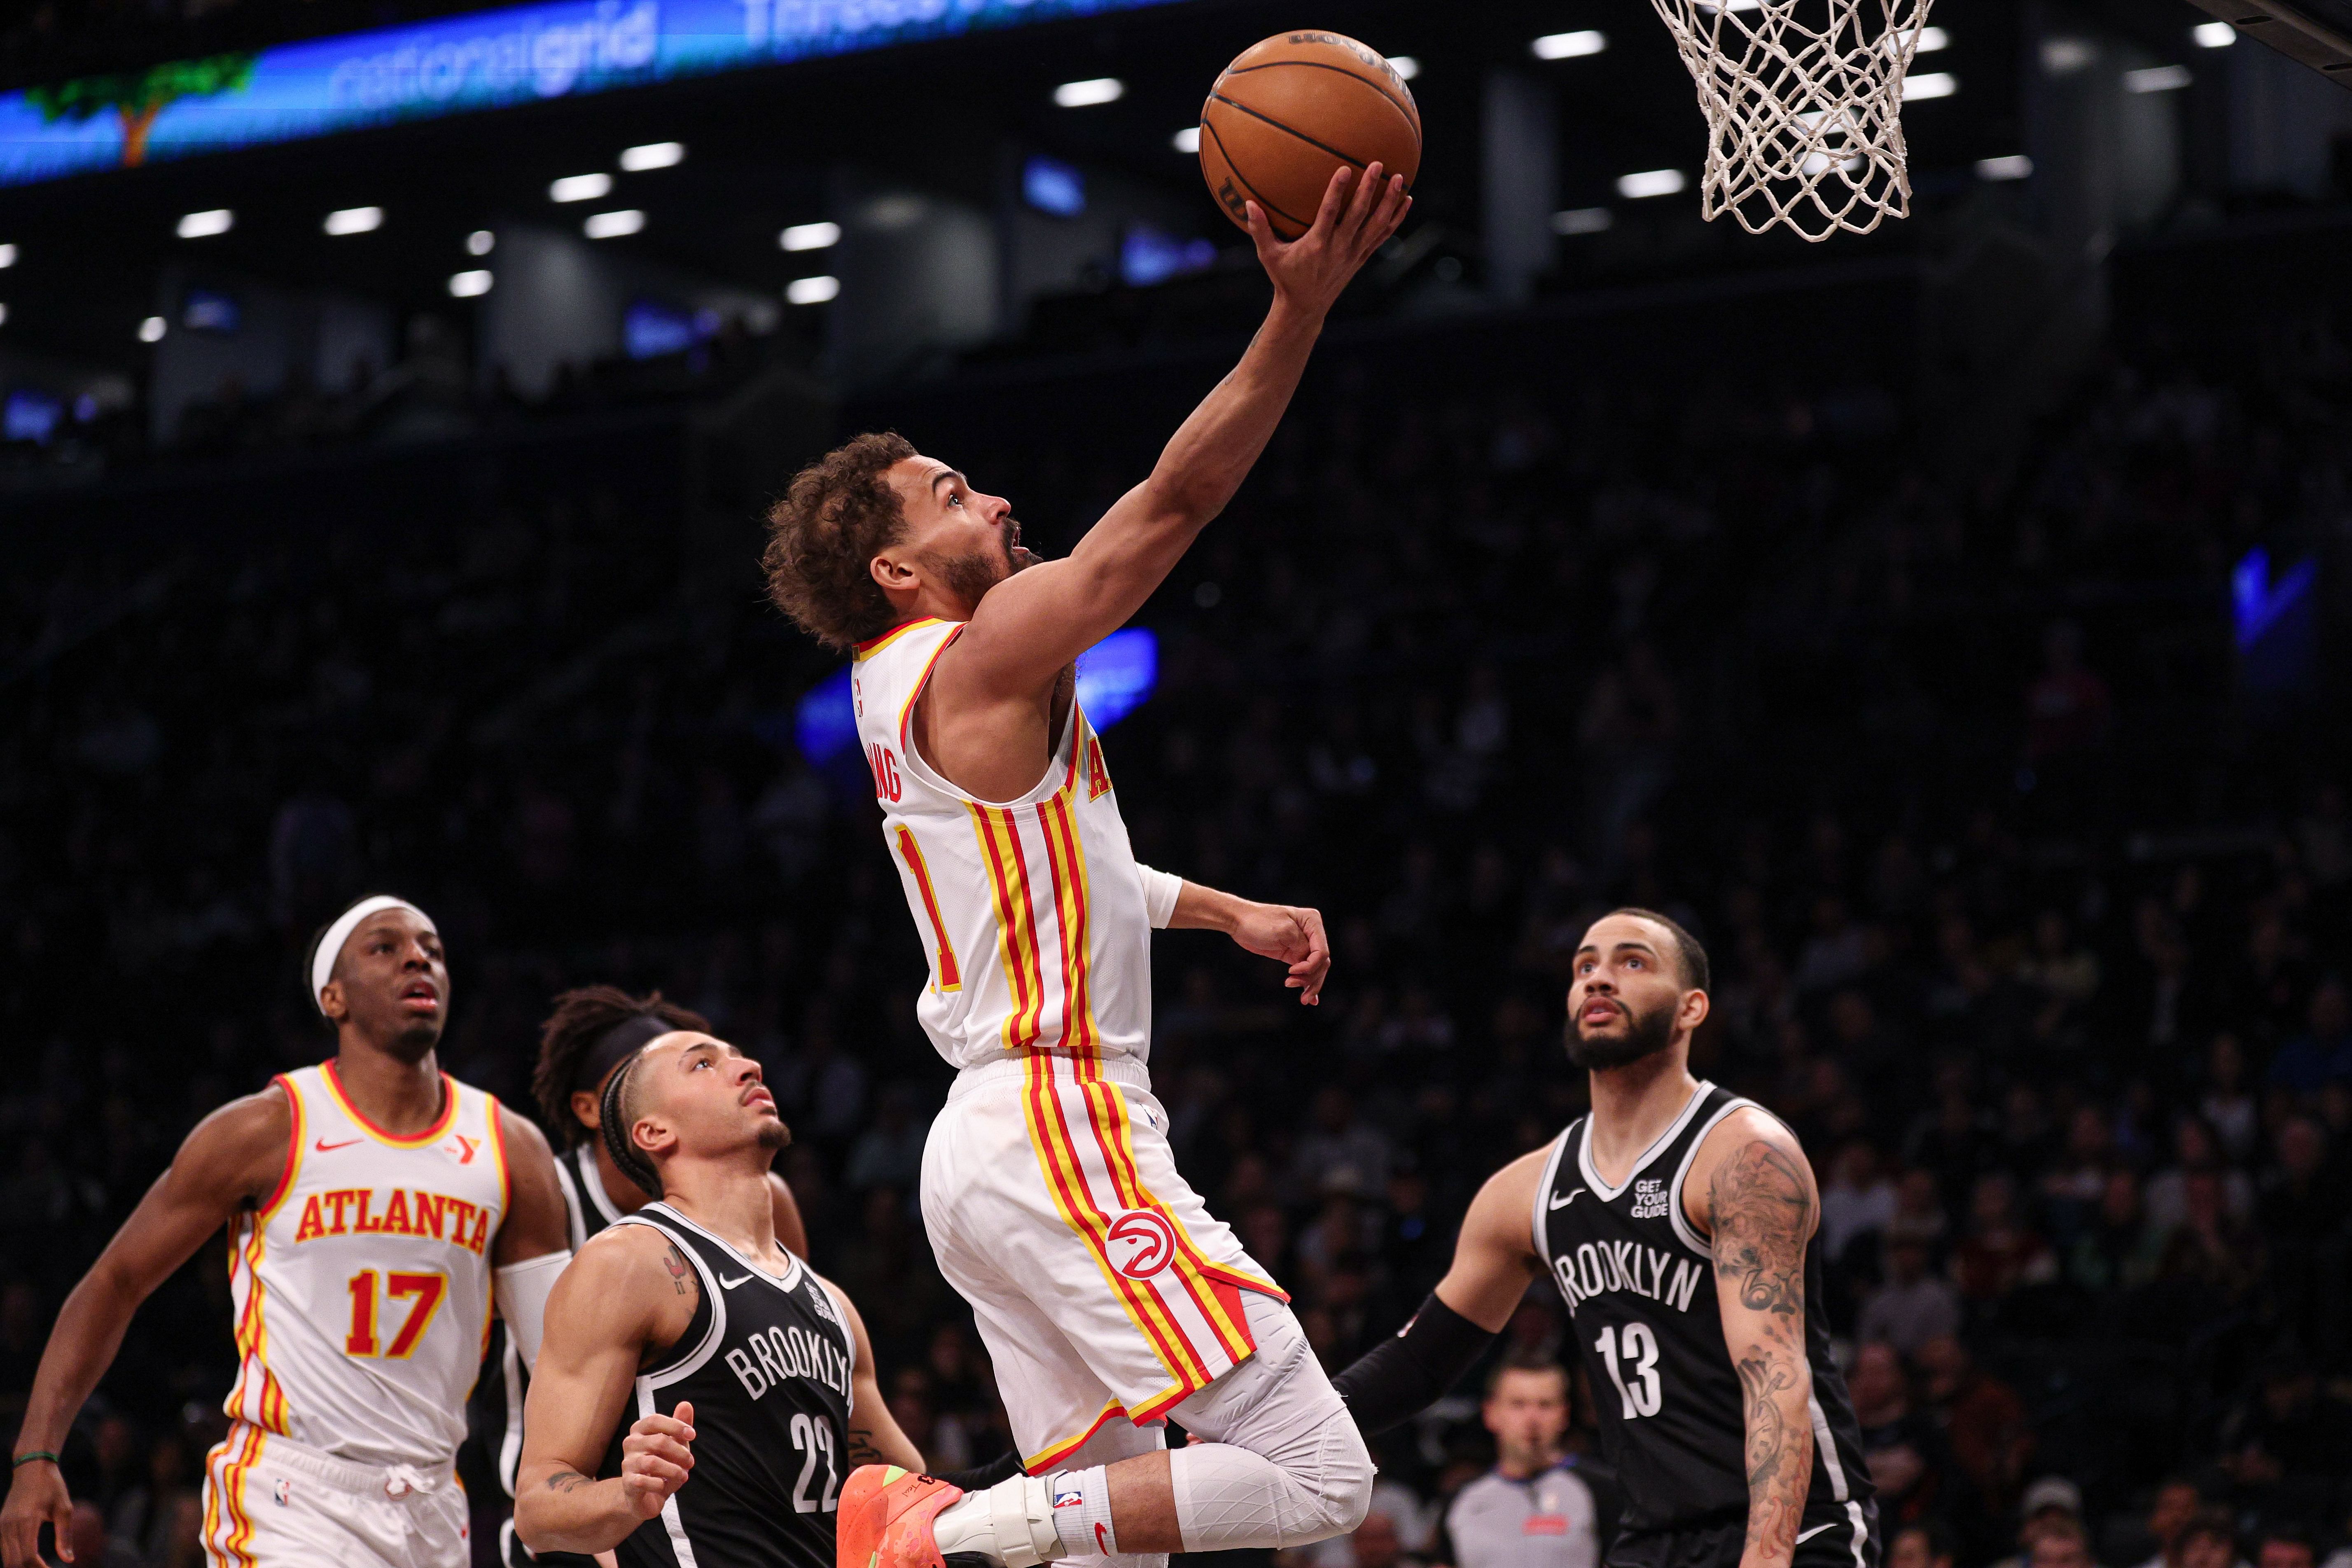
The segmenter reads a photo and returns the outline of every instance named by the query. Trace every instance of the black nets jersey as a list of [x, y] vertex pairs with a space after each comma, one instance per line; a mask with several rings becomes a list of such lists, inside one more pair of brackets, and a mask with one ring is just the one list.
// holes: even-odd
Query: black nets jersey
[[700, 1288], [694, 1317], [676, 1345], [636, 1378], [634, 1404], [615, 1431], [600, 1476], [619, 1475], [627, 1423], [650, 1413], [671, 1414], [681, 1400], [694, 1405], [694, 1466], [687, 1483], [615, 1550], [621, 1568], [834, 1568], [837, 1496], [845, 1474], [855, 1342], [828, 1289], [795, 1258], [781, 1278], [752, 1267], [733, 1247], [661, 1202], [616, 1223], [654, 1228], [667, 1237], [692, 1264]]
[[[1754, 1104], [1703, 1081], [1677, 1117], [1614, 1186], [1601, 1180], [1589, 1152], [1590, 1117], [1570, 1124], [1552, 1148], [1534, 1205], [1533, 1240], [1570, 1309], [1570, 1330], [1587, 1370], [1604, 1452], [1622, 1487], [1622, 1511], [1612, 1564], [1666, 1563], [1689, 1557], [1672, 1539], [1735, 1525], [1729, 1539], [1735, 1552], [1748, 1507], [1742, 1390], [1722, 1330], [1708, 1243], [1691, 1228], [1683, 1205], [1684, 1184], [1700, 1142], [1726, 1115]], [[1810, 1494], [1799, 1540], [1819, 1532], [1851, 1549], [1853, 1568], [1870, 1568], [1878, 1556], [1866, 1521], [1872, 1491], [1847, 1392], [1831, 1353], [1818, 1239], [1808, 1246], [1805, 1270], [1807, 1352], [1811, 1373], [1814, 1450]]]
[[[502, 1321], [493, 1323], [484, 1364], [468, 1402], [468, 1437], [459, 1461], [472, 1495], [493, 1497], [498, 1510], [497, 1559], [508, 1568], [593, 1568], [593, 1558], [564, 1552], [533, 1554], [517, 1538], [511, 1521], [512, 1501], [522, 1442], [522, 1421], [529, 1375]], [[622, 1215], [602, 1183], [592, 1145], [583, 1144], [556, 1155], [554, 1164], [567, 1206], [571, 1247], [574, 1253]]]

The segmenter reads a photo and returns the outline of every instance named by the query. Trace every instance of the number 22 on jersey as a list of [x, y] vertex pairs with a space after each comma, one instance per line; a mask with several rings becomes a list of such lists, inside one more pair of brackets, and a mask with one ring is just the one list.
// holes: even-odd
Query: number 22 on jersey
[[1625, 1324], [1622, 1331], [1613, 1326], [1603, 1329], [1593, 1345], [1622, 1400], [1623, 1419], [1655, 1415], [1661, 1407], [1662, 1389], [1657, 1369], [1659, 1349], [1654, 1332], [1646, 1323], [1637, 1321]]

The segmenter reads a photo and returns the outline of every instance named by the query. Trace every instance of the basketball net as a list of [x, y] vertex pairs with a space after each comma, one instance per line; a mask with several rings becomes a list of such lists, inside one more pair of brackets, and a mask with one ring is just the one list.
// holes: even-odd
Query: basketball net
[[1906, 216], [1910, 192], [1900, 116], [1903, 85], [1932, 0], [1653, 0], [1691, 74], [1710, 135], [1701, 197], [1706, 220], [1728, 212], [1751, 234], [1780, 225], [1814, 242], [1840, 230], [1869, 233], [1887, 216]]

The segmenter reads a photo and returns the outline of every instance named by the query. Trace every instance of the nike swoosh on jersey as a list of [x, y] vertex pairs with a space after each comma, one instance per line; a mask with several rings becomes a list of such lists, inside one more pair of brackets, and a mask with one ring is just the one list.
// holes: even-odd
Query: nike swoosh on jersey
[[1800, 1543], [1832, 1528], [1841, 1521], [1832, 1521], [1801, 1531], [1795, 1536], [1792, 1543]]
[[353, 1145], [364, 1140], [357, 1138], [329, 1144], [322, 1137], [315, 1142], [314, 1146], [318, 1152], [325, 1152]]
[[1580, 1195], [1589, 1189], [1580, 1186], [1570, 1193], [1565, 1199], [1555, 1196], [1550, 1200], [1549, 1206], [1550, 1210], [1557, 1210], [1571, 1205], [1576, 1196]]
[[731, 1290], [750, 1281], [751, 1276], [747, 1275], [731, 1279], [720, 1276], [719, 1282], [723, 1289]]

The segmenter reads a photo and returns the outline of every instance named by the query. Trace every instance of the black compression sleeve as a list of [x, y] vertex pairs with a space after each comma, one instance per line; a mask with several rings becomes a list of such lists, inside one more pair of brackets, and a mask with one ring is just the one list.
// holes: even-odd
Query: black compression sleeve
[[934, 1478], [945, 1481], [967, 1493], [982, 1491], [1024, 1472], [1018, 1454], [1009, 1452], [984, 1465], [961, 1470], [936, 1472]]
[[1335, 1378], [1334, 1383], [1360, 1431], [1369, 1436], [1401, 1424], [1445, 1394], [1496, 1336], [1450, 1309], [1433, 1292], [1402, 1331], [1376, 1346]]

